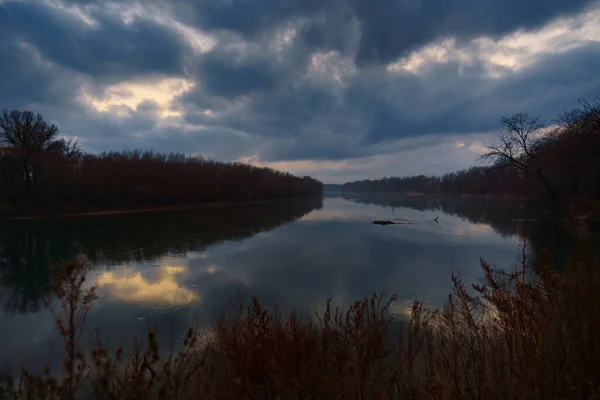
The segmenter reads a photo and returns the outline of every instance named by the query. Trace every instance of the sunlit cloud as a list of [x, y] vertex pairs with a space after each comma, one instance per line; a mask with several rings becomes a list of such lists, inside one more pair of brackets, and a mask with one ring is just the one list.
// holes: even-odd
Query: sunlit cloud
[[458, 141], [457, 143], [456, 141], [455, 148], [461, 148], [465, 146], [465, 145], [464, 141]]
[[121, 271], [110, 271], [102, 273], [98, 278], [97, 283], [100, 288], [106, 288], [111, 296], [121, 301], [137, 303], [147, 303], [173, 305], [185, 305], [201, 299], [199, 295], [190, 289], [181, 286], [177, 279], [178, 276], [187, 272], [187, 268], [180, 266], [163, 266], [158, 268], [159, 275], [157, 281], [151, 281], [139, 272], [131, 273], [125, 270]]
[[164, 26], [171, 27], [176, 32], [181, 35], [191, 48], [198, 53], [205, 53], [211, 50], [215, 47], [217, 42], [215, 38], [207, 35], [192, 27], [184, 24], [177, 21], [168, 19], [163, 21], [159, 19], [157, 22]]
[[411, 52], [409, 55], [392, 64], [388, 65], [387, 70], [392, 72], [395, 71], [406, 71], [415, 74], [419, 74], [423, 73], [425, 68], [433, 64], [447, 63], [451, 61], [459, 62], [462, 65], [469, 64], [474, 61], [472, 57], [466, 49], [458, 48], [454, 38], [447, 38], [435, 43], [429, 44], [416, 51]]
[[270, 47], [274, 50], [277, 55], [277, 60], [282, 61], [284, 57], [284, 52], [290, 48], [293, 44], [294, 40], [297, 36], [299, 26], [304, 22], [298, 18], [297, 20], [291, 21], [277, 31], [273, 37], [272, 43], [270, 43]]
[[192, 26], [183, 23], [179, 21], [174, 17], [171, 9], [167, 5], [162, 3], [138, 2], [107, 2], [103, 7], [103, 11], [117, 16], [126, 24], [130, 24], [134, 22], [138, 19], [144, 19], [151, 20], [163, 27], [171, 30], [180, 35], [185, 42], [197, 53], [204, 53], [209, 51], [215, 47], [217, 43], [216, 38], [211, 35], [207, 34]]
[[354, 62], [351, 58], [342, 56], [338, 51], [331, 51], [327, 52], [317, 52], [312, 54], [308, 71], [310, 76], [323, 77], [331, 80], [338, 84], [343, 84], [346, 78], [356, 73], [356, 67]]
[[166, 118], [170, 116], [181, 116], [181, 111], [172, 108], [172, 100], [177, 96], [188, 91], [194, 86], [194, 82], [181, 78], [170, 77], [140, 81], [122, 82], [105, 88], [101, 97], [96, 96], [84, 88], [81, 96], [83, 101], [94, 108], [97, 112], [108, 112], [115, 113], [119, 116], [123, 116], [127, 115], [127, 110], [136, 110], [138, 106], [144, 102], [149, 101], [156, 103], [159, 118]]
[[538, 30], [532, 31], [520, 30], [497, 41], [486, 38], [475, 39], [483, 58], [487, 62], [514, 70], [518, 70], [535, 62], [535, 57], [543, 54], [563, 52], [582, 46], [592, 41], [600, 41], [600, 9], [597, 8], [574, 17], [559, 19]]
[[494, 39], [486, 36], [476, 38], [465, 44], [459, 45], [454, 38], [447, 38], [427, 45], [410, 53], [410, 54], [387, 66], [387, 71], [407, 71], [418, 75], [424, 73], [428, 67], [438, 64], [453, 62], [457, 63], [462, 68], [482, 61], [489, 76], [495, 78], [504, 77], [507, 73], [518, 71], [535, 63], [540, 56], [551, 53], [559, 53], [569, 51], [587, 44], [600, 41], [600, 8], [596, 8], [573, 17], [560, 18], [537, 30], [520, 30], [498, 39]]
[[482, 142], [478, 141], [474, 141], [469, 145], [468, 149], [472, 152], [479, 154], [482, 154], [486, 152], [488, 148], [487, 145]]
[[350, 164], [348, 160], [337, 161], [317, 160], [295, 160], [285, 161], [263, 162], [258, 155], [249, 156], [240, 158], [236, 161], [260, 167], [267, 167], [293, 173], [311, 172], [325, 169], [332, 170], [332, 169], [339, 170], [347, 167]]
[[[94, 7], [80, 5], [76, 4], [65, 4], [61, 1], [57, 0], [43, 0], [44, 3], [49, 7], [55, 10], [66, 14], [83, 23], [87, 26], [91, 28], [98, 27], [99, 23], [93, 16], [91, 10]], [[3, 3], [0, 1], [0, 5]]]

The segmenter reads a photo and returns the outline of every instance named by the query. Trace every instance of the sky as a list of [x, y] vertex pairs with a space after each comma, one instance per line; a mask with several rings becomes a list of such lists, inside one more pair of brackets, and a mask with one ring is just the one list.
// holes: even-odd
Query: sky
[[241, 161], [314, 177], [326, 183], [341, 183], [361, 179], [422, 174], [441, 174], [476, 165], [480, 153], [500, 129], [500, 117], [521, 111], [552, 121], [560, 112], [577, 107], [579, 100], [593, 100], [600, 92], [600, 2], [587, 0], [146, 0], [47, 0], [25, 1], [0, 0], [0, 109], [28, 109], [56, 124], [65, 138], [76, 138], [87, 152], [132, 149], [187, 153], [225, 161]]

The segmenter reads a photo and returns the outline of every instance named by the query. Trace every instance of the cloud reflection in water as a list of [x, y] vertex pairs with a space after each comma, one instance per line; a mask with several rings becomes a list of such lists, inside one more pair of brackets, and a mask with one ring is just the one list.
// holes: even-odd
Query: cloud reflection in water
[[177, 277], [187, 272], [186, 268], [182, 266], [159, 266], [158, 280], [152, 282], [140, 272], [131, 273], [128, 271], [108, 271], [101, 274], [98, 279], [97, 283], [100, 288], [106, 287], [111, 297], [127, 302], [142, 303], [149, 303], [167, 305], [176, 305], [180, 306], [189, 304], [200, 299], [200, 295], [189, 289], [184, 287], [177, 281]]

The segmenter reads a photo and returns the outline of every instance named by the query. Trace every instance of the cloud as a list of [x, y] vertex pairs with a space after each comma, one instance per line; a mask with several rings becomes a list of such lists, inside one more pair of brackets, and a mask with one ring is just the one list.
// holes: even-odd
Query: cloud
[[215, 159], [244, 160], [336, 182], [370, 177], [424, 173], [444, 173], [471, 165], [484, 144], [493, 138], [503, 115], [523, 111], [549, 119], [583, 99], [590, 100], [599, 93], [600, 41], [600, 3], [588, 1], [531, 1], [525, 6], [515, 1], [381, 1], [377, 5], [358, 0], [260, 2], [237, 0], [112, 1], [108, 2], [56, 0], [5, 2], [0, 7], [0, 62], [4, 69], [0, 77], [0, 108], [30, 108], [57, 124], [65, 136], [77, 137], [90, 152], [138, 148], [201, 154]]
[[0, 24], [5, 24], [14, 38], [27, 43], [38, 51], [49, 61], [103, 81], [115, 81], [156, 73], [170, 75], [183, 73], [184, 48], [179, 36], [165, 29], [153, 21], [139, 18], [127, 24], [122, 21], [103, 14], [94, 14], [97, 25], [90, 25], [68, 13], [37, 3], [22, 2], [14, 3], [10, 2], [4, 5], [0, 13]]
[[178, 18], [209, 31], [230, 31], [248, 38], [255, 38], [291, 20], [306, 20], [302, 39], [314, 47], [343, 48], [346, 44], [348, 31], [355, 31], [357, 42], [356, 60], [358, 64], [387, 63], [405, 54], [409, 51], [444, 37], [456, 37], [462, 40], [480, 36], [500, 37], [521, 29], [534, 29], [544, 25], [558, 17], [575, 15], [594, 2], [590, 0], [576, 0], [568, 2], [561, 0], [529, 0], [526, 5], [517, 0], [502, 1], [498, 0], [464, 0], [449, 2], [444, 0], [402, 1], [385, 0], [375, 3], [365, 0], [332, 1], [324, 2], [316, 0], [289, 0], [285, 1], [267, 0], [259, 4], [246, 0], [207, 1], [197, 0], [176, 0], [170, 3]]
[[189, 90], [193, 87], [194, 83], [182, 78], [161, 78], [157, 79], [150, 79], [135, 81], [124, 81], [117, 84], [105, 86], [102, 93], [97, 95], [89, 92], [84, 88], [82, 92], [83, 101], [92, 106], [97, 112], [112, 112], [118, 115], [120, 110], [128, 116], [132, 110], [138, 111], [144, 113], [149, 113], [158, 118], [181, 115], [179, 111], [172, 108], [172, 100], [177, 96]]
[[499, 37], [521, 29], [535, 29], [560, 16], [568, 16], [579, 12], [592, 2], [584, 0], [567, 2], [560, 0], [545, 1], [539, 0], [529, 0], [526, 4], [517, 0], [504, 1], [500, 0], [479, 1], [475, 0], [463, 0], [448, 2], [443, 0], [409, 1], [382, 1], [376, 6], [365, 0], [355, 0], [350, 3], [361, 25], [362, 34], [357, 60], [358, 64], [387, 63], [408, 52], [435, 40], [447, 37], [455, 37], [460, 40], [466, 40], [481, 36]]
[[230, 98], [251, 94], [256, 91], [263, 91], [272, 89], [276, 82], [275, 78], [270, 65], [266, 60], [245, 60], [241, 62], [237, 62], [230, 57], [220, 57], [218, 53], [213, 52], [204, 57], [199, 60], [198, 80], [200, 81], [202, 86], [201, 90], [207, 90], [215, 95]]

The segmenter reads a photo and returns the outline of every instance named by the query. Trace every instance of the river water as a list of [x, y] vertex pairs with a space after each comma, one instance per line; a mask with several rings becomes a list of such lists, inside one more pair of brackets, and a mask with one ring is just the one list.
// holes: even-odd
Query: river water
[[[516, 214], [523, 207], [504, 207], [502, 202], [483, 198], [430, 198], [415, 196], [381, 196], [335, 195], [319, 199], [284, 201], [276, 203], [185, 211], [25, 221], [0, 224], [0, 372], [15, 371], [22, 365], [38, 371], [46, 364], [59, 367], [64, 352], [47, 304], [51, 302], [49, 265], [83, 252], [93, 265], [87, 283], [98, 285], [99, 298], [90, 312], [82, 342], [86, 347], [92, 340], [91, 328], [98, 327], [104, 344], [113, 348], [131, 343], [135, 336], [143, 337], [149, 328], [156, 329], [165, 346], [172, 341], [179, 343], [187, 328], [209, 323], [227, 308], [228, 301], [237, 294], [256, 295], [268, 305], [276, 303], [280, 310], [293, 310], [309, 314], [322, 310], [328, 298], [335, 305], [344, 306], [355, 300], [384, 291], [399, 296], [394, 310], [399, 314], [415, 299], [435, 307], [443, 302], [451, 289], [450, 274], [458, 270], [468, 283], [481, 280], [480, 256], [504, 269], [518, 262], [520, 254]], [[373, 225], [372, 220], [389, 219], [402, 224], [385, 226]]]

